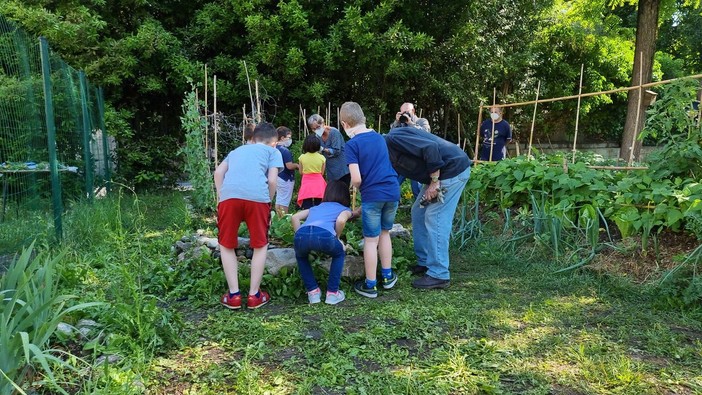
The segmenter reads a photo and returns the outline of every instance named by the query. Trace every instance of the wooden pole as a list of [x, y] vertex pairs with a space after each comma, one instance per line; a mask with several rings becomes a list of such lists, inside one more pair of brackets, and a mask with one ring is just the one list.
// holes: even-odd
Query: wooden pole
[[[578, 98], [580, 96], [583, 98], [594, 96], [624, 92], [640, 88], [636, 85], [634, 86], [620, 88], [604, 91], [584, 93], [582, 95], [575, 95], [559, 97], [555, 98], [543, 99], [538, 100], [538, 103], [545, 103]], [[661, 81], [653, 82], [640, 85], [643, 88], [647, 88], [667, 84], [681, 80], [694, 79], [702, 79], [702, 73], [690, 76], [677, 78]], [[536, 103], [533, 100], [524, 102], [500, 104], [494, 106], [499, 108], [508, 107], [516, 107], [530, 105]]]
[[422, 109], [420, 109], [419, 112], [419, 118], [422, 118]]
[[261, 106], [260, 102], [259, 91], [258, 80], [255, 80], [255, 84], [256, 102], [256, 113], [255, 111], [256, 116], [255, 119], [256, 119], [255, 123], [257, 124], [261, 123], [262, 119], [261, 112]]
[[643, 89], [641, 85], [642, 83], [643, 61], [643, 52], [640, 52], [640, 61], [639, 76], [638, 97], [638, 101], [635, 121], [634, 126], [634, 132], [631, 143], [629, 148], [630, 154], [629, 152], [628, 166], [632, 166], [634, 150], [635, 143], [638, 133], [638, 128], [640, 117], [640, 111], [642, 104], [642, 91]]
[[245, 107], [246, 105], [244, 104], [242, 108], [243, 115], [242, 132], [242, 145], [245, 144], [246, 144], [245, 135], [245, 129], [247, 125], [247, 119]]
[[378, 121], [378, 126], [376, 131], [379, 133], [381, 132], [380, 128], [381, 122], [381, 114], [379, 114]]
[[326, 115], [326, 123], [328, 126], [331, 122], [331, 104], [329, 101], [328, 103]]
[[341, 108], [337, 107], [337, 129], [340, 129], [340, 109]]
[[[494, 138], [495, 124], [494, 119], [493, 121], [491, 116], [492, 126], [492, 133], [490, 138], [491, 144], [490, 148], [489, 161], [493, 161], [492, 160], [494, 145]], [[496, 101], [496, 88], [494, 88], [493, 97], [493, 107], [495, 107]]]
[[318, 105], [317, 112], [317, 114], [320, 114], [320, 110], [321, 106]]
[[476, 135], [476, 140], [474, 157], [474, 161], [477, 161], [479, 157], [478, 155], [479, 143], [479, 139], [481, 131], [482, 115], [483, 108], [482, 103], [479, 107], [477, 126]]
[[218, 165], [218, 129], [217, 106], [217, 77], [215, 74], [213, 77], [213, 100], [214, 122], [214, 153], [215, 167], [219, 166]]
[[583, 78], [584, 64], [581, 64], [581, 68], [579, 88], [576, 115], [575, 127], [573, 147], [572, 153], [572, 163], [575, 163], [576, 155], [576, 148], [578, 132], [579, 122], [579, 114], [581, 105], [582, 85]]
[[540, 80], [537, 85], [537, 89], [536, 98], [534, 105], [534, 108], [532, 120], [530, 134], [528, 149], [527, 158], [530, 159], [531, 157], [531, 151], [532, 147], [534, 130], [535, 126], [535, 120], [537, 112], [538, 101], [540, 90]]

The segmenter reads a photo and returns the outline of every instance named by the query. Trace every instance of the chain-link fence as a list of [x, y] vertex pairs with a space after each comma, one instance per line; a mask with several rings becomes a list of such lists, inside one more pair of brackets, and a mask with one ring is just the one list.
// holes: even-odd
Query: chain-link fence
[[[62, 235], [62, 213], [66, 200], [92, 199], [96, 193], [105, 193], [109, 187], [111, 167], [110, 160], [111, 145], [105, 132], [102, 89], [90, 84], [83, 72], [73, 69], [51, 50], [45, 39], [32, 37], [0, 15], [0, 230], [0, 252], [11, 251], [34, 236], [18, 230], [20, 222], [50, 212], [53, 221], [49, 220], [58, 240]], [[36, 235], [47, 230], [36, 229]]]

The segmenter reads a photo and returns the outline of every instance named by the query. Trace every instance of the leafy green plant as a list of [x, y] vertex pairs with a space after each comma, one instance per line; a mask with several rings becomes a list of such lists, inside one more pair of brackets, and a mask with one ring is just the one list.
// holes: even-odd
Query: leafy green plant
[[194, 89], [187, 93], [182, 106], [183, 110], [183, 115], [181, 119], [182, 126], [185, 131], [185, 145], [180, 149], [179, 153], [185, 156], [185, 172], [189, 175], [193, 188], [192, 195], [192, 202], [194, 210], [201, 213], [208, 213], [214, 211], [215, 200], [214, 185], [209, 161], [204, 144], [205, 120], [200, 114], [200, 110], [197, 102], [197, 98]]
[[[0, 393], [11, 393], [15, 390], [21, 391], [20, 386], [26, 381], [31, 381], [36, 367], [40, 366], [51, 381], [55, 380], [50, 365], [54, 363], [65, 365], [63, 361], [54, 355], [59, 351], [47, 348], [48, 344], [58, 325], [64, 317], [72, 312], [105, 304], [97, 302], [82, 303], [69, 307], [65, 306], [73, 296], [59, 294], [56, 267], [63, 254], [51, 258], [42, 253], [35, 255], [34, 244], [25, 249], [0, 280], [0, 371], [4, 379], [0, 381]], [[63, 389], [57, 388], [61, 393], [66, 393]]]

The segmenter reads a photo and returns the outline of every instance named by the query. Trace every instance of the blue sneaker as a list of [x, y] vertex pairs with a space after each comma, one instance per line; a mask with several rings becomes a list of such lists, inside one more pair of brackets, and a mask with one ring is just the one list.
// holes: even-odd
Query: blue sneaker
[[321, 302], [321, 292], [319, 288], [316, 288], [315, 290], [307, 292], [307, 293], [309, 304], [316, 304]]
[[382, 285], [384, 289], [389, 289], [393, 288], [396, 283], [398, 279], [397, 275], [393, 270], [392, 275], [390, 278], [382, 278]]
[[345, 300], [345, 294], [342, 290], [338, 290], [338, 291], [334, 293], [330, 292], [327, 292], [326, 295], [325, 303], [331, 305], [335, 305]]
[[367, 288], [364, 280], [359, 280], [361, 281], [357, 281], [354, 285], [354, 290], [359, 294], [366, 297], [371, 298], [376, 298], [377, 296], [377, 289], [374, 285], [372, 288]]

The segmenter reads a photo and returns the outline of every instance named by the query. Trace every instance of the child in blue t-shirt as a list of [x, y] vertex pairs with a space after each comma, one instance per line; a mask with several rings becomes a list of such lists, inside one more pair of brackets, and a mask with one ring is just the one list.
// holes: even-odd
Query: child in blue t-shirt
[[280, 126], [276, 129], [278, 136], [278, 142], [276, 148], [280, 151], [284, 165], [283, 170], [278, 175], [278, 179], [275, 204], [275, 210], [277, 215], [281, 217], [288, 213], [288, 208], [292, 197], [295, 182], [294, 171], [299, 168], [298, 164], [294, 163], [292, 155], [289, 149], [292, 143], [292, 133], [290, 129], [284, 126]]
[[387, 146], [383, 137], [372, 129], [368, 129], [365, 124], [366, 120], [361, 108], [356, 102], [347, 102], [342, 105], [340, 112], [341, 123], [351, 140], [347, 142], [345, 152], [353, 186], [360, 189], [362, 204], [362, 226], [364, 242], [365, 281], [359, 281], [354, 286], [354, 290], [361, 295], [371, 298], [377, 297], [376, 278], [378, 256], [381, 264], [382, 284], [384, 289], [391, 289], [398, 279], [391, 266], [392, 256], [392, 244], [389, 232], [393, 225], [400, 197], [400, 188], [397, 175], [390, 162]]
[[267, 254], [271, 199], [275, 194], [279, 170], [283, 167], [281, 153], [275, 148], [277, 133], [273, 125], [269, 123], [262, 123], [255, 127], [253, 138], [256, 143], [243, 145], [230, 152], [215, 170], [214, 177], [218, 201], [218, 211], [217, 224], [219, 231], [218, 238], [220, 246], [222, 264], [229, 290], [221, 296], [220, 303], [230, 309], [241, 309], [242, 301], [238, 279], [238, 263], [235, 249], [238, 245], [238, 230], [242, 221], [246, 223], [250, 234], [250, 245], [254, 252], [251, 261], [251, 274], [247, 304], [248, 309], [254, 309], [262, 306], [269, 302], [271, 296], [260, 288]]
[[[300, 211], [292, 216], [292, 225], [295, 232], [294, 245], [298, 266], [307, 292], [309, 303], [314, 304], [320, 302], [321, 293], [314, 276], [309, 260], [309, 253], [313, 251], [322, 252], [331, 256], [332, 260], [329, 273], [325, 303], [335, 305], [345, 300], [345, 293], [339, 289], [340, 280], [345, 258], [345, 248], [340, 238], [346, 223], [354, 215], [349, 208], [350, 200], [348, 185], [342, 181], [330, 181], [326, 187], [322, 203], [309, 209]], [[305, 220], [304, 224], [300, 225], [300, 220]]]

